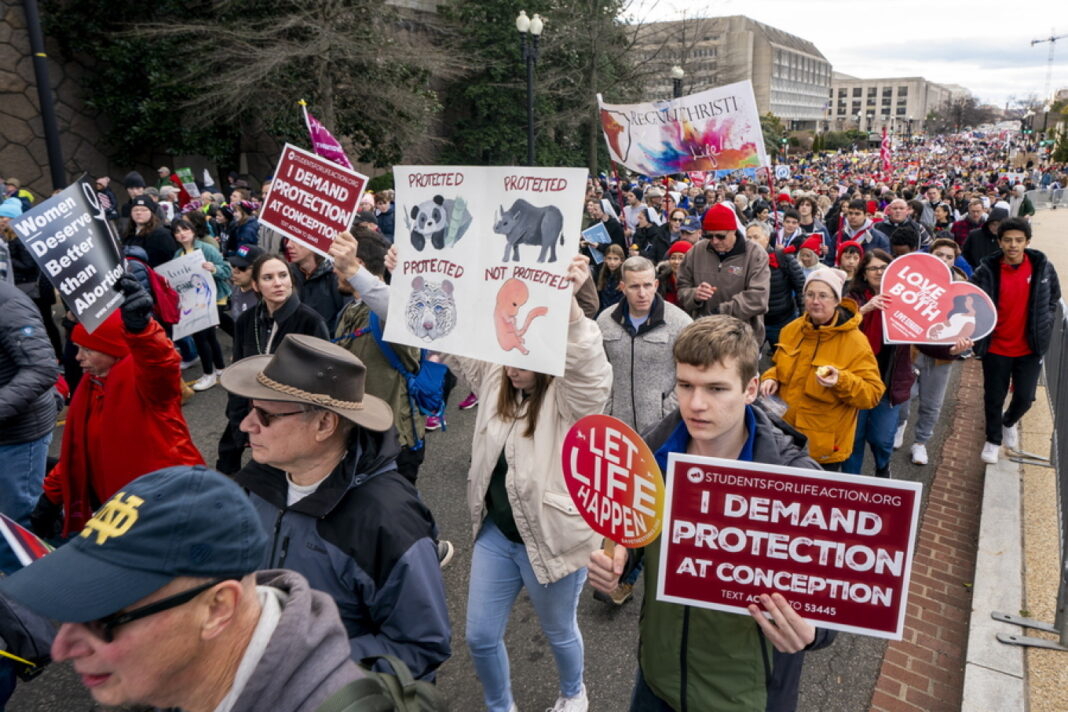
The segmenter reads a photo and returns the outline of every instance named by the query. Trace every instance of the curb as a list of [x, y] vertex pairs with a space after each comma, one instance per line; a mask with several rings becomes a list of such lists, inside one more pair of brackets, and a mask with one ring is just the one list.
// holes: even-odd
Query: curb
[[1018, 628], [992, 619], [990, 613], [997, 611], [1018, 614], [1023, 605], [1021, 519], [1020, 466], [1002, 458], [997, 465], [987, 465], [982, 503], [979, 541], [975, 572], [971, 619], [969, 627], [962, 712], [985, 712], [999, 710], [1022, 710], [1026, 708], [1026, 692], [1024, 676], [1024, 649], [999, 642], [995, 635], [1000, 632], [1018, 633]]

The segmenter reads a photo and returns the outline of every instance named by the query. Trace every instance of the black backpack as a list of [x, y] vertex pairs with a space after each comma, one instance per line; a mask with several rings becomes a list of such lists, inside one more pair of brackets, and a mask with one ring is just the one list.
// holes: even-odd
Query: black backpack
[[[406, 664], [390, 654], [361, 659], [360, 663], [366, 676], [351, 682], [336, 692], [319, 707], [316, 712], [443, 712], [448, 709], [440, 692], [432, 682], [415, 680]], [[371, 668], [380, 661], [387, 662], [394, 674], [376, 672]]]

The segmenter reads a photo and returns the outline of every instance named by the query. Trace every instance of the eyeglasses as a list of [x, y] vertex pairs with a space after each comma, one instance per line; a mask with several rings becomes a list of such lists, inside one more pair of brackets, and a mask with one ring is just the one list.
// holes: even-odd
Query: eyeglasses
[[237, 579], [233, 577], [218, 578], [207, 583], [130, 611], [117, 613], [82, 624], [96, 637], [107, 643], [113, 642], [114, 638], [113, 631], [118, 627], [140, 619], [183, 605], [209, 589], [223, 582]]
[[881, 266], [870, 266], [866, 267], [865, 272], [884, 272], [887, 266], [883, 265]]
[[682, 218], [678, 218], [672, 217], [671, 219], [670, 217], [670, 222], [682, 222]]
[[833, 300], [836, 297], [832, 294], [806, 292], [803, 295], [804, 299], [808, 301], [819, 301], [824, 302]]
[[298, 410], [279, 413], [272, 413], [258, 406], [252, 406], [251, 411], [263, 427], [269, 427], [278, 419], [285, 417], [308, 412], [307, 410]]
[[727, 240], [733, 233], [729, 232], [717, 233], [707, 232], [703, 235], [710, 240], [723, 241]]

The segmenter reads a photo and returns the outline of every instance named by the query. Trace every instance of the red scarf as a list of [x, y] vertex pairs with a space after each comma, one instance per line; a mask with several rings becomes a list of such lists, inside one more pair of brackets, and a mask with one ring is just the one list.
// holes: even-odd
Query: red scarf
[[[861, 330], [867, 338], [872, 349], [874, 355], [878, 356], [884, 344], [883, 340], [882, 323], [883, 312], [879, 309], [874, 309], [862, 318]], [[865, 304], [875, 296], [870, 288], [866, 288], [863, 296], [863, 300], [862, 304]]]

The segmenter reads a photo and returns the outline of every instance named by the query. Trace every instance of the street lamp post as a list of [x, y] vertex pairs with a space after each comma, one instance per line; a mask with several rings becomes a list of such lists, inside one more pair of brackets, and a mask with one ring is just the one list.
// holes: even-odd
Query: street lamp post
[[543, 29], [543, 21], [539, 14], [534, 14], [533, 18], [529, 18], [525, 11], [520, 11], [520, 15], [516, 18], [515, 25], [520, 35], [522, 57], [526, 63], [527, 77], [527, 139], [528, 149], [527, 164], [531, 166], [535, 164], [534, 94], [534, 67], [538, 57], [540, 36]]
[[677, 99], [682, 96], [682, 84], [685, 73], [682, 67], [675, 65], [671, 67], [670, 73], [673, 84], [673, 98]]

